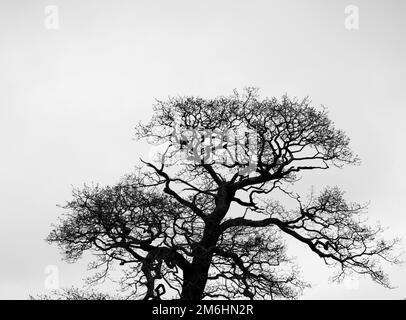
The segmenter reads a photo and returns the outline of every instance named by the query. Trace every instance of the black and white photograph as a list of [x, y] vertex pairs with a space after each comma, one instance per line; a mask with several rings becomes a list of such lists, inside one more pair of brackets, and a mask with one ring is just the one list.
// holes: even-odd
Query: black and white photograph
[[[133, 303], [150, 300], [149, 313], [158, 320], [169, 314], [181, 318], [193, 311], [181, 304], [194, 303], [193, 313], [217, 316], [235, 314], [253, 315], [254, 300], [267, 301], [266, 309], [278, 300], [406, 300], [406, 164], [406, 104], [406, 1], [398, 0], [233, 0], [203, 1], [187, 0], [0, 0], [0, 202], [0, 300], [30, 300], [33, 304], [53, 300], [122, 300]], [[166, 301], [177, 300], [177, 307], [167, 307]]]

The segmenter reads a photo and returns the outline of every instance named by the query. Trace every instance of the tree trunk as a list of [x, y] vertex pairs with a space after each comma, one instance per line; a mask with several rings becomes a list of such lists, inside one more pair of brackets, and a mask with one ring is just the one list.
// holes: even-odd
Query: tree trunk
[[208, 274], [213, 255], [212, 251], [215, 247], [219, 237], [220, 233], [218, 229], [218, 222], [214, 225], [210, 223], [206, 226], [203, 237], [199, 245], [195, 247], [193, 251], [194, 257], [191, 265], [188, 270], [184, 270], [183, 277], [183, 281], [181, 297], [182, 300], [202, 300], [204, 291], [208, 278]]
[[193, 250], [193, 254], [194, 258], [190, 267], [188, 270], [184, 270], [181, 297], [182, 300], [201, 300], [204, 295], [204, 290], [208, 279], [208, 275], [213, 256], [213, 250], [216, 246], [221, 233], [220, 227], [220, 223], [229, 209], [234, 192], [230, 192], [225, 188], [220, 188], [218, 192], [218, 196], [216, 200], [216, 207], [211, 217], [206, 223], [203, 236], [200, 242]]
[[186, 272], [184, 272], [182, 290], [181, 296], [181, 300], [202, 300], [204, 291], [207, 281], [208, 275], [211, 259], [211, 255], [210, 258], [200, 259], [196, 259], [196, 262], [193, 262], [191, 268]]

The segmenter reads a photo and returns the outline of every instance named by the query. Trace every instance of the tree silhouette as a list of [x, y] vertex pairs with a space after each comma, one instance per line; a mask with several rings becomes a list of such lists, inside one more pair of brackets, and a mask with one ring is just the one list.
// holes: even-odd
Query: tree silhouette
[[117, 185], [104, 187], [96, 186], [74, 190], [73, 199], [64, 206], [68, 211], [47, 238], [49, 242], [56, 243], [62, 248], [66, 259], [76, 261], [86, 250], [94, 253], [98, 260], [91, 266], [98, 270], [93, 280], [104, 279], [116, 263], [124, 267], [124, 275], [121, 281], [124, 290], [130, 289], [132, 298], [159, 299], [169, 292], [181, 299], [226, 298], [272, 299], [297, 297], [306, 285], [299, 277], [297, 268], [287, 256], [283, 236], [288, 236], [305, 245], [328, 264], [336, 266], [334, 280], [340, 281], [347, 273], [367, 274], [379, 284], [389, 287], [388, 278], [379, 265], [381, 261], [399, 263], [393, 250], [398, 240], [385, 241], [381, 237], [381, 227], [367, 227], [362, 216], [364, 206], [346, 201], [338, 187], [328, 187], [318, 194], [313, 193], [304, 199], [290, 189], [301, 173], [359, 163], [358, 159], [349, 148], [349, 140], [343, 131], [335, 129], [325, 110], [312, 107], [307, 99], [301, 101], [284, 96], [280, 99], [260, 98], [256, 89], [248, 88], [241, 95], [237, 92], [230, 96], [207, 99], [192, 97], [179, 97], [156, 102], [151, 122], [137, 125], [136, 134], [137, 139], [145, 139], [158, 150], [154, 159], [142, 160], [135, 173], [125, 176]]

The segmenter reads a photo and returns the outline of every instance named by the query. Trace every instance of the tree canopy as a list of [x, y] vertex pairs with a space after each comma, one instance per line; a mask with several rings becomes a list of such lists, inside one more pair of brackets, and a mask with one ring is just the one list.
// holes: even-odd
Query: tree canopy
[[76, 261], [87, 250], [98, 258], [92, 266], [97, 270], [94, 280], [105, 279], [112, 265], [122, 266], [124, 273], [121, 284], [132, 298], [159, 299], [170, 296], [182, 299], [223, 298], [231, 299], [240, 298], [259, 299], [296, 298], [307, 284], [301, 280], [297, 267], [287, 255], [284, 235], [305, 245], [328, 264], [335, 266], [334, 280], [339, 281], [349, 273], [367, 274], [379, 284], [390, 287], [388, 278], [381, 266], [381, 262], [399, 263], [395, 248], [398, 240], [383, 240], [381, 228], [367, 226], [364, 216], [365, 206], [345, 200], [343, 191], [336, 187], [326, 187], [320, 192], [304, 197], [292, 191], [290, 187], [306, 172], [358, 164], [360, 159], [350, 150], [349, 139], [343, 131], [336, 129], [325, 108], [314, 108], [308, 99], [298, 100], [284, 96], [280, 99], [260, 97], [256, 89], [250, 87], [241, 93], [209, 99], [194, 97], [177, 97], [155, 102], [153, 118], [147, 123], [139, 123], [136, 128], [136, 138], [146, 140], [158, 150], [153, 159], [142, 159], [135, 172], [124, 176], [117, 185], [104, 187], [96, 186], [73, 190], [73, 199], [64, 206], [67, 212], [48, 236], [49, 242], [58, 244], [69, 261]]

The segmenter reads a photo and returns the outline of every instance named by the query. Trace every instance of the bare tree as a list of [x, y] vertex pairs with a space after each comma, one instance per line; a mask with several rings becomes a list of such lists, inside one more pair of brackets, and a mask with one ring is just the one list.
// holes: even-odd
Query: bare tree
[[399, 263], [393, 250], [398, 240], [384, 241], [380, 227], [373, 228], [366, 226], [362, 217], [364, 207], [355, 203], [348, 203], [338, 187], [328, 187], [318, 194], [312, 194], [304, 200], [290, 189], [301, 173], [359, 163], [358, 159], [349, 148], [349, 140], [343, 131], [336, 129], [323, 108], [319, 110], [311, 106], [308, 100], [260, 98], [256, 89], [249, 88], [242, 94], [235, 92], [232, 96], [207, 99], [192, 97], [180, 97], [156, 102], [152, 119], [149, 123], [137, 125], [136, 136], [158, 147], [157, 158], [146, 161], [132, 174], [124, 177], [117, 185], [110, 187], [88, 187], [74, 191], [73, 199], [64, 206], [69, 211], [49, 235], [48, 241], [59, 244], [68, 260], [75, 261], [86, 251], [92, 251], [98, 258], [93, 267], [99, 271], [94, 280], [105, 278], [114, 262], [124, 266], [123, 288], [131, 288], [131, 298], [159, 299], [169, 292], [181, 299], [226, 298], [272, 299], [297, 297], [306, 285], [300, 278], [296, 267], [287, 256], [283, 236], [288, 236], [304, 244], [327, 264], [336, 265], [334, 279], [339, 281], [348, 273], [366, 274], [379, 284], [389, 287], [388, 279], [379, 262]]
[[49, 294], [42, 294], [35, 296], [30, 296], [30, 300], [118, 300], [119, 298], [105, 293], [101, 293], [93, 290], [87, 290], [81, 289], [74, 287], [59, 289], [52, 290]]

